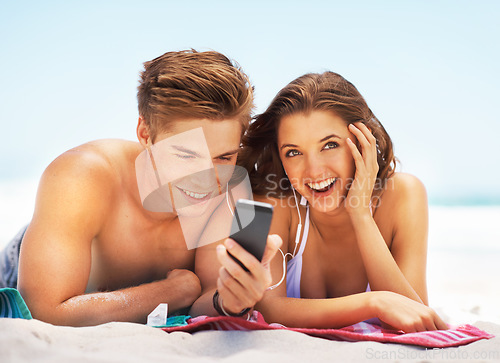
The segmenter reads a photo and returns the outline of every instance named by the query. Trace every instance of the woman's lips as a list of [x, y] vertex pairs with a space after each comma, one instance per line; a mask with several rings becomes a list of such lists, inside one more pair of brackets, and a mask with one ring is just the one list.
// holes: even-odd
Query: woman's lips
[[319, 182], [314, 182], [306, 183], [310, 190], [316, 193], [322, 193], [327, 191], [331, 189], [334, 185], [337, 179], [332, 177], [323, 180]]

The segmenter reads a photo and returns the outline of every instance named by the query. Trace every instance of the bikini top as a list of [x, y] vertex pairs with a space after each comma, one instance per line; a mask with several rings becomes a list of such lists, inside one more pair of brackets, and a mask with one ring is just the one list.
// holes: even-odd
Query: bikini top
[[[292, 259], [288, 261], [287, 266], [286, 284], [287, 284], [286, 291], [287, 289], [287, 297], [297, 298], [301, 297], [300, 289], [301, 283], [302, 261], [302, 255], [305, 249], [307, 242], [308, 235], [310, 222], [309, 221], [309, 205], [307, 205], [303, 236], [302, 237], [299, 250], [296, 255]], [[367, 292], [371, 291], [369, 283], [366, 290]]]

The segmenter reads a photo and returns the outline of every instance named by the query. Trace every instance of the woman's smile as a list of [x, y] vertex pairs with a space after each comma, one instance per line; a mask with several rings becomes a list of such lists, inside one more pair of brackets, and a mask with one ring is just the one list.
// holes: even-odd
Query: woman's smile
[[328, 178], [318, 182], [310, 182], [305, 184], [312, 190], [316, 192], [321, 193], [325, 192], [331, 189], [334, 185], [337, 179], [338, 178]]

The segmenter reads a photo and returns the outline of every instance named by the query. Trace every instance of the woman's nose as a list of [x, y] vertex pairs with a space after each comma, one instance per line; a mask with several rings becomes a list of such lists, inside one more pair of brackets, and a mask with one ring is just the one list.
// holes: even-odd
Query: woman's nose
[[320, 158], [316, 156], [309, 156], [307, 157], [306, 166], [306, 175], [307, 175], [314, 180], [318, 177], [320, 177], [324, 175], [324, 171], [325, 169], [323, 160]]

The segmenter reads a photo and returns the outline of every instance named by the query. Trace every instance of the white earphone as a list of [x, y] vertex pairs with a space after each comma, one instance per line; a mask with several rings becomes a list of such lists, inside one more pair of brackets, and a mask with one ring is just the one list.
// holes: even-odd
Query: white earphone
[[[300, 236], [302, 229], [301, 214], [298, 205], [299, 204], [297, 199], [296, 192], [290, 181], [290, 183], [295, 201], [295, 205], [297, 210], [299, 221], [297, 228], [295, 239], [295, 244], [293, 254], [288, 253], [284, 254], [280, 247], [279, 251], [282, 255], [283, 259], [283, 273], [282, 277], [278, 283], [268, 288], [267, 290], [272, 290], [277, 287], [283, 282], [286, 275], [286, 257], [289, 256], [293, 259], [295, 256], [298, 244], [299, 244]], [[307, 201], [305, 197], [301, 195], [300, 205], [306, 205]], [[290, 180], [286, 172], [285, 170], [286, 177]]]
[[[296, 249], [298, 245], [300, 238], [300, 236], [302, 229], [301, 215], [299, 209], [298, 204], [299, 204], [297, 199], [296, 192], [286, 172], [286, 170], [284, 170], [286, 175], [290, 182], [290, 186], [291, 186], [295, 201], [295, 205], [297, 210], [299, 221], [297, 228], [295, 240], [295, 244], [294, 251], [292, 257], [292, 258], [295, 257]], [[307, 203], [307, 199], [303, 196], [301, 196], [301, 198], [300, 205], [305, 206]]]

